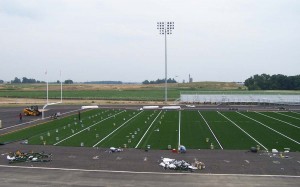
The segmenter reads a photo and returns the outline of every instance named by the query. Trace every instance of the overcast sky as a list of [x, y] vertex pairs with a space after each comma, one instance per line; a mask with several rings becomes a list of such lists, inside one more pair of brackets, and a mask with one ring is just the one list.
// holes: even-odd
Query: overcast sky
[[168, 77], [173, 78], [180, 82], [187, 80], [189, 73], [195, 81], [243, 81], [253, 75], [264, 73], [271, 74], [298, 75], [300, 68], [300, 0], [147, 0], [0, 0], [0, 79], [7, 81], [24, 77], [42, 80], [56, 81], [60, 79], [60, 70], [62, 80], [70, 79], [80, 82], [87, 81], [118, 80], [126, 82], [141, 82], [145, 80], [154, 80], [165, 77], [165, 50], [164, 36], [159, 34], [157, 27], [157, 21], [175, 21], [175, 27], [173, 34], [167, 36], [168, 64]]

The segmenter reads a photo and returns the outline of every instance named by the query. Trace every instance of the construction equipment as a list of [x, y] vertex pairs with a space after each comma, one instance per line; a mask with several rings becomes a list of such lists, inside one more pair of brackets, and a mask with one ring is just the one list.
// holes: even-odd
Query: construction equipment
[[27, 116], [39, 116], [41, 112], [38, 110], [38, 106], [31, 106], [29, 107], [29, 106], [24, 109], [23, 110], [24, 115]]

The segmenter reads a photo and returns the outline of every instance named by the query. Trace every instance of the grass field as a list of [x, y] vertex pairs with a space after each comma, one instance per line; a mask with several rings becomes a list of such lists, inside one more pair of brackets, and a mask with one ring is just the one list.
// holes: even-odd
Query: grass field
[[182, 110], [178, 111], [152, 110], [139, 111], [135, 110], [107, 110], [96, 109], [88, 111], [82, 112], [80, 122], [77, 115], [70, 116], [32, 127], [23, 129], [12, 133], [0, 136], [0, 142], [7, 142], [24, 139], [28, 139], [29, 144], [42, 144], [60, 146], [115, 147], [119, 147], [138, 148], [143, 149], [149, 145], [152, 149], [159, 149], [178, 148], [179, 145], [184, 145], [189, 149], [231, 149], [247, 150], [251, 147], [255, 147], [259, 145], [260, 149], [269, 150], [275, 148], [282, 151], [286, 148], [290, 148], [293, 151], [300, 151], [300, 113], [290, 112], [237, 112], [199, 111]]
[[[68, 85], [63, 85], [63, 99], [79, 99], [110, 100], [117, 100], [140, 101], [163, 101], [165, 92], [164, 91], [164, 84], [147, 85], [139, 84], [125, 84], [113, 85], [91, 84], [72, 84]], [[225, 90], [240, 91], [245, 89], [244, 87], [235, 83], [219, 82], [199, 82], [197, 83], [176, 83], [168, 84], [168, 99], [173, 101], [179, 98], [181, 91], [202, 91], [221, 90]], [[7, 98], [28, 98], [41, 99], [46, 98], [46, 84], [0, 84], [0, 97]], [[49, 99], [57, 99], [61, 97], [60, 84], [49, 84]]]

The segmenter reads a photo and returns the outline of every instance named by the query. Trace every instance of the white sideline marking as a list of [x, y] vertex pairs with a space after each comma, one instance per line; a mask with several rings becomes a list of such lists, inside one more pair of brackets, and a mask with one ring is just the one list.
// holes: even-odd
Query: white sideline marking
[[296, 128], [300, 128], [300, 127], [294, 125], [285, 121], [272, 117], [265, 114], [264, 114], [258, 112], [254, 112], [256, 113], [264, 116], [278, 121], [285, 123]]
[[19, 124], [7, 127], [3, 128], [0, 129], [0, 132], [2, 130], [9, 129], [15, 127], [20, 126], [34, 122], [41, 120], [43, 119], [37, 119], [35, 120], [31, 120], [33, 121], [26, 122]]
[[134, 118], [143, 112], [142, 110], [141, 112], [140, 112], [125, 122], [120, 126], [113, 131], [105, 137], [99, 141], [94, 145], [92, 146], [95, 147], [100, 143], [103, 141], [112, 134], [116, 131], [122, 127]]
[[[20, 126], [27, 124], [28, 124], [38, 121], [47, 119], [51, 117], [52, 116], [49, 116], [43, 119], [41, 118], [30, 121], [15, 125], [3, 128], [0, 129], [0, 131], [3, 130], [12, 128]], [[68, 111], [70, 112], [61, 113], [61, 115], [67, 114], [73, 112], [80, 110], [81, 109], [76, 109], [78, 110]]]
[[299, 142], [283, 134], [268, 126], [250, 117], [246, 115], [239, 112], [236, 113], [240, 113], [238, 114], [242, 115], [260, 124], [264, 126], [277, 133], [294, 142], [298, 144], [300, 144]]
[[104, 119], [100, 121], [99, 121], [96, 123], [90, 126], [89, 126], [82, 130], [74, 134], [73, 134], [70, 136], [61, 140], [62, 141], [58, 141], [58, 142], [52, 145], [56, 145], [74, 136], [88, 129], [89, 128], [94, 126], [106, 120], [115, 116], [115, 115], [119, 115], [121, 113], [125, 111], [122, 111], [118, 113]]
[[219, 141], [214, 133], [205, 119], [199, 111], [198, 112], [207, 125], [208, 127], [215, 139], [218, 143], [221, 149], [223, 150], [223, 148]]
[[300, 118], [299, 118], [292, 116], [287, 115], [280, 112], [275, 112], [274, 110], [274, 114], [275, 113], [285, 116], [296, 119], [300, 120]]
[[142, 137], [138, 143], [135, 147], [136, 148], [137, 148], [147, 133], [156, 120], [159, 116], [161, 114], [162, 110], [161, 110], [154, 120], [152, 122]]
[[247, 135], [252, 139], [255, 141], [266, 150], [268, 150], [268, 149], [253, 137], [248, 133], [240, 127], [234, 122], [227, 117], [218, 111], [216, 111], [220, 114], [221, 114], [221, 115], [232, 123]]
[[155, 172], [146, 172], [128, 171], [124, 171], [104, 170], [97, 170], [79, 169], [61, 168], [41, 167], [34, 167], [22, 166], [4, 165], [0, 165], [0, 167], [5, 168], [11, 168], [28, 169], [47, 170], [52, 170], [67, 171], [71, 171], [90, 172], [111, 173], [117, 173], [136, 174], [144, 174], [163, 175], [182, 175], [201, 176], [231, 176], [250, 177], [268, 177], [289, 178], [300, 178], [300, 176], [290, 175], [265, 175], [245, 174], [222, 174], [202, 173], [175, 173]]
[[178, 137], [178, 149], [180, 145], [180, 141], [181, 137], [180, 138], [181, 130], [180, 132], [181, 126], [181, 111], [179, 111], [179, 124]]

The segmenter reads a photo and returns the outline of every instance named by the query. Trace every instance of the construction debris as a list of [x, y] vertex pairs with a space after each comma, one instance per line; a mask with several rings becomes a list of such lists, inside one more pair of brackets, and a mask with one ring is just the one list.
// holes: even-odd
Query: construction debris
[[32, 152], [27, 153], [19, 152], [21, 151], [17, 151], [14, 153], [9, 153], [7, 156], [7, 160], [9, 160], [9, 163], [24, 162], [47, 162], [51, 161], [52, 154], [46, 154], [43, 152], [39, 153], [35, 153], [31, 151]]
[[122, 152], [124, 150], [120, 148], [110, 147], [110, 149], [109, 153], [120, 152]]
[[195, 159], [195, 163], [191, 164], [183, 160], [180, 161], [178, 160], [168, 158], [164, 158], [162, 157], [159, 165], [163, 167], [164, 169], [177, 170], [191, 171], [191, 172], [198, 169], [204, 169], [205, 167], [204, 163], [200, 162], [196, 160]]

